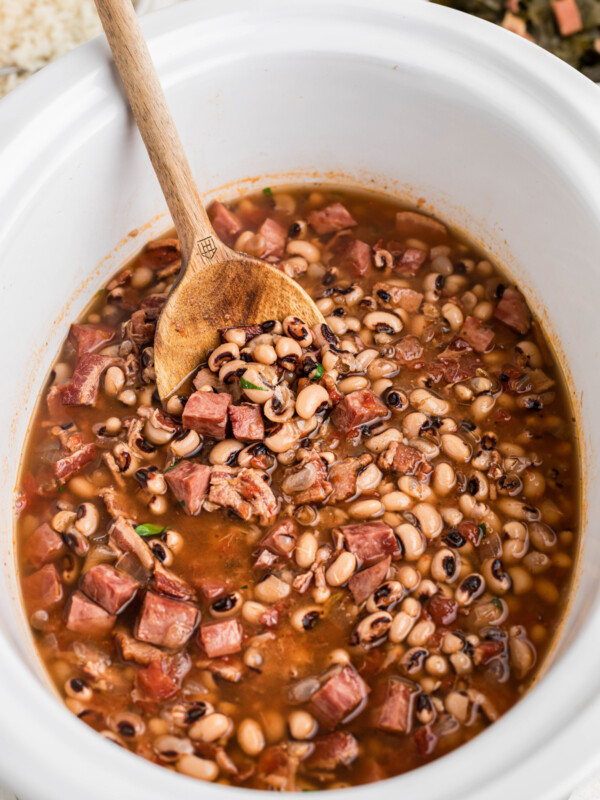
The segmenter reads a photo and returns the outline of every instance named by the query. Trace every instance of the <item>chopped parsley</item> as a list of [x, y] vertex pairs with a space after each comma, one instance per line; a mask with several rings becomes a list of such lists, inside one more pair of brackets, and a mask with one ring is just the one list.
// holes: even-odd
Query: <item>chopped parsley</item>
[[492, 603], [499, 611], [503, 611], [503, 607], [502, 603], [499, 598], [496, 597], [492, 599]]
[[143, 537], [155, 536], [162, 533], [166, 529], [162, 526], [160, 526], [150, 523], [144, 523], [134, 527], [137, 534]]
[[272, 194], [272, 190], [270, 187], [266, 187], [262, 189], [263, 193], [263, 194], [267, 196], [271, 196]]
[[324, 368], [323, 366], [320, 362], [317, 366], [313, 376], [312, 375], [312, 380], [315, 381], [321, 378], [324, 373]]
[[268, 391], [267, 387], [261, 387], [256, 385], [242, 377], [240, 380], [241, 387], [244, 389], [256, 390], [261, 391]]
[[176, 467], [179, 462], [179, 461], [180, 460], [176, 461], [170, 466], [168, 468], [164, 470], [163, 474], [170, 471]]
[[485, 537], [487, 533], [487, 528], [485, 524], [486, 523], [482, 523], [478, 525], [478, 528], [482, 537]]

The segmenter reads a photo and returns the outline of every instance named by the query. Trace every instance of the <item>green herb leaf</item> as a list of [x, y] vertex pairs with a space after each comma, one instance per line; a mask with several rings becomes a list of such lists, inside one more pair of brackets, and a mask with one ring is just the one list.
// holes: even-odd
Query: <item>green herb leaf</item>
[[103, 294], [104, 290], [105, 289], [99, 289], [96, 294], [99, 296], [99, 295]]
[[482, 537], [485, 537], [487, 533], [487, 529], [485, 524], [483, 523], [482, 523], [478, 525], [478, 528]]
[[58, 492], [60, 493], [64, 492], [64, 488], [66, 487], [62, 486], [59, 486], [58, 488]]
[[241, 387], [244, 389], [248, 389], [262, 391], [268, 391], [267, 387], [260, 387], [256, 385], [242, 377], [240, 380]]
[[241, 585], [241, 589], [247, 589], [248, 587], [248, 585], [246, 584], [242, 586]]
[[154, 536], [160, 534], [166, 529], [162, 526], [155, 525], [151, 523], [144, 523], [134, 527], [137, 534], [143, 537]]
[[503, 611], [503, 607], [502, 603], [499, 598], [496, 597], [492, 599], [492, 603], [499, 611]]
[[319, 363], [312, 378], [312, 381], [315, 381], [321, 378], [324, 373], [324, 369], [323, 364]]
[[267, 196], [271, 196], [272, 194], [272, 190], [270, 187], [266, 187], [262, 189], [263, 193], [263, 194]]
[[163, 471], [163, 474], [168, 472], [175, 468], [178, 465], [179, 461], [179, 460], [175, 462], [169, 467]]

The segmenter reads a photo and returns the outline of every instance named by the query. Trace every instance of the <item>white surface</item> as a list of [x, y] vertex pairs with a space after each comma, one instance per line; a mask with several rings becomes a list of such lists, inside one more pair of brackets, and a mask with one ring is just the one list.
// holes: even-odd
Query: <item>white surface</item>
[[[600, 97], [594, 85], [535, 46], [503, 30], [439, 6], [397, 0], [228, 0], [218, 5], [192, 0], [143, 21], [199, 186], [211, 190], [256, 174], [275, 186], [286, 173], [341, 172], [364, 185], [387, 189], [409, 199], [426, 196], [431, 209], [472, 235], [512, 272], [545, 318], [551, 312], [552, 330], [562, 345], [584, 424], [583, 461], [600, 450], [597, 335], [590, 335], [600, 301], [597, 260], [600, 246]], [[0, 506], [4, 531], [9, 532], [11, 493], [34, 399], [69, 324], [117, 266], [139, 248], [141, 240], [122, 237], [153, 219], [142, 240], [167, 228], [164, 204], [101, 42], [93, 42], [51, 66], [0, 103], [0, 335], [6, 343], [1, 362], [12, 389], [0, 394], [0, 416], [7, 431], [0, 441]], [[533, 691], [493, 727], [453, 754], [386, 784], [345, 791], [347, 797], [377, 798], [382, 790], [422, 800], [487, 800], [562, 800], [599, 765], [600, 619], [600, 528], [589, 525], [578, 589], [551, 668]], [[22, 800], [104, 800], [109, 797], [143, 800], [239, 798], [239, 790], [197, 783], [145, 762], [101, 739], [66, 711], [44, 688], [18, 600], [10, 535], [1, 536], [0, 607], [0, 772]], [[595, 470], [584, 472], [589, 519], [600, 517], [600, 487]]]

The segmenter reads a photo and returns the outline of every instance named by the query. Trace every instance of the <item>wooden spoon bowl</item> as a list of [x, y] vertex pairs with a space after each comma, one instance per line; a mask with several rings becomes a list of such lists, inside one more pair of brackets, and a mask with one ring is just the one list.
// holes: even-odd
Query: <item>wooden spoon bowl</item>
[[232, 250], [219, 240], [212, 227], [198, 193], [185, 153], [130, 0], [94, 0], [132, 110], [173, 219], [181, 247], [182, 269], [159, 318], [154, 345], [154, 362], [158, 392], [163, 402], [179, 388], [219, 342], [219, 328], [251, 324], [297, 316], [311, 327], [324, 319], [307, 293], [287, 275], [263, 261]]

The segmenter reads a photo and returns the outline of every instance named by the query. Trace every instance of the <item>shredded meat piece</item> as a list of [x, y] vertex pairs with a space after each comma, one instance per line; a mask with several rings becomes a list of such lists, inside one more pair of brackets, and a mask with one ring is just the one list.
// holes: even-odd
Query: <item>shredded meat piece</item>
[[123, 518], [118, 516], [113, 522], [109, 528], [109, 542], [122, 551], [134, 553], [145, 568], [150, 570], [154, 569], [155, 561], [154, 557], [148, 545], [136, 532], [132, 525]]
[[[297, 465], [287, 471], [284, 483], [285, 490], [292, 492], [295, 504], [320, 504], [330, 495], [332, 487], [328, 479], [326, 462], [316, 453], [310, 453]], [[293, 487], [298, 486], [299, 491]]]
[[58, 459], [52, 466], [53, 473], [56, 480], [59, 485], [63, 485], [72, 477], [96, 457], [97, 451], [95, 444], [87, 444], [70, 454]]
[[323, 770], [332, 771], [341, 766], [349, 766], [359, 756], [359, 749], [357, 740], [352, 734], [345, 732], [335, 732], [325, 736], [317, 737], [314, 741], [314, 748], [305, 762], [308, 770]]
[[402, 474], [413, 475], [424, 460], [423, 454], [415, 448], [409, 446], [397, 441], [392, 441], [386, 450], [380, 454], [377, 462], [379, 467], [384, 470], [391, 470]]
[[358, 457], [347, 457], [343, 461], [335, 463], [329, 468], [329, 480], [332, 487], [332, 493], [329, 499], [332, 502], [341, 502], [349, 499], [356, 493], [357, 487], [357, 476], [373, 461], [373, 457], [369, 454], [365, 453]]
[[296, 787], [296, 775], [298, 768], [298, 759], [289, 756], [284, 746], [279, 745], [267, 748], [261, 755], [258, 762], [257, 773], [257, 777], [271, 788], [280, 791], [295, 791]]
[[97, 399], [102, 375], [110, 366], [123, 364], [121, 359], [92, 353], [85, 356], [80, 360], [75, 369], [70, 381], [62, 395], [62, 401], [64, 405], [94, 405]]
[[163, 652], [158, 648], [146, 643], [139, 641], [128, 634], [124, 630], [115, 631], [115, 641], [119, 648], [122, 658], [127, 661], [132, 661], [137, 664], [146, 666], [155, 660], [163, 657]]
[[266, 524], [275, 514], [277, 510], [277, 502], [272, 491], [263, 478], [264, 473], [250, 468], [234, 468], [233, 467], [213, 467], [211, 475], [210, 486], [208, 501], [218, 507], [230, 508], [244, 520], [249, 520], [254, 517], [258, 517]]

